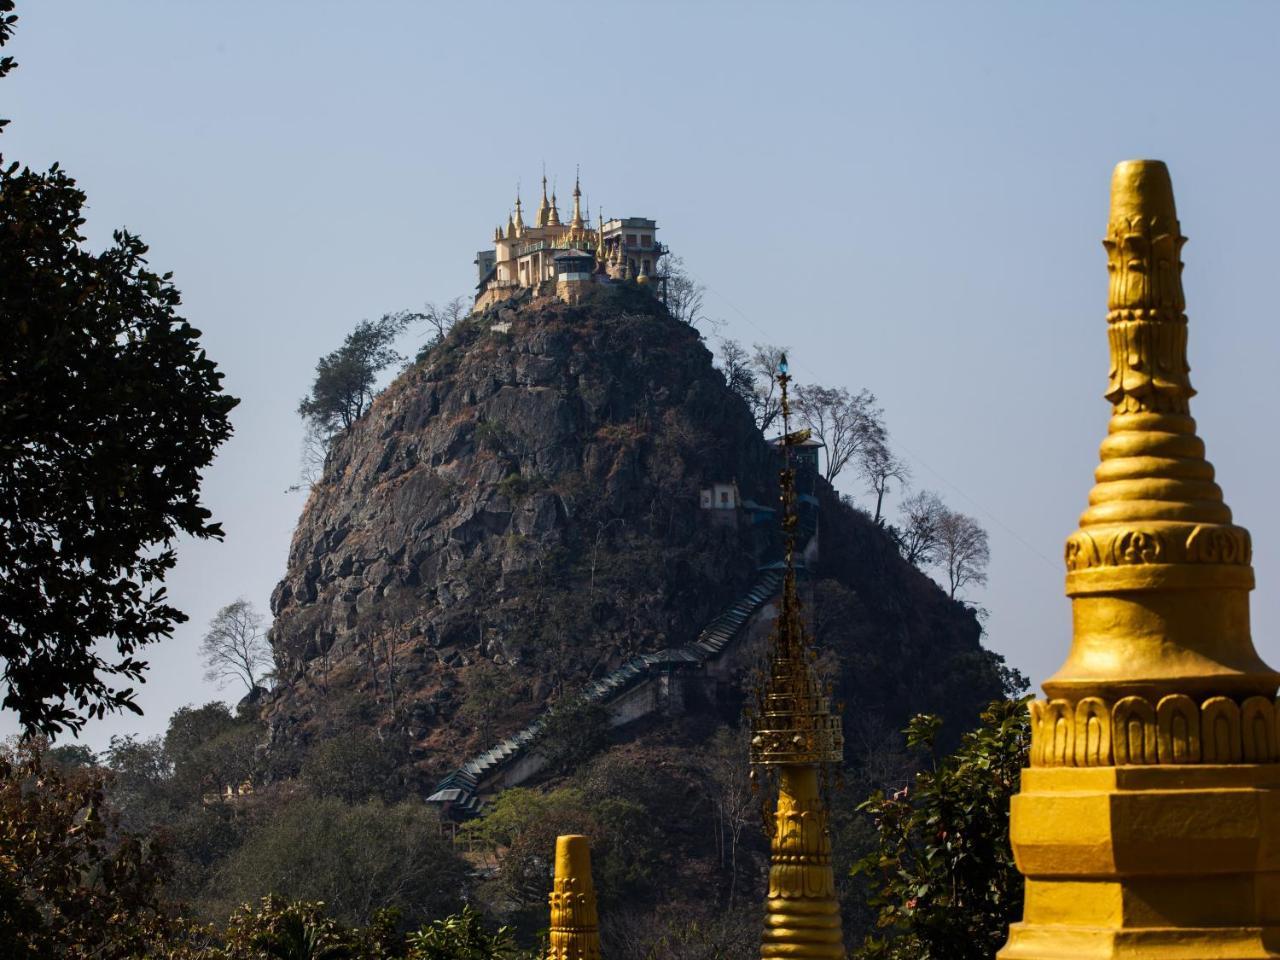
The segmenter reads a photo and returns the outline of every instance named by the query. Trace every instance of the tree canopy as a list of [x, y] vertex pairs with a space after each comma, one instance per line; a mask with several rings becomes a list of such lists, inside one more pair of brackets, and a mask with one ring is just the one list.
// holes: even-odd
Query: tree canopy
[[[143, 241], [121, 229], [101, 254], [84, 249], [84, 194], [56, 164], [43, 173], [0, 159], [0, 431], [0, 659], [3, 663], [4, 707], [15, 710], [24, 729], [49, 733], [80, 728], [88, 718], [126, 707], [139, 713], [130, 683], [143, 681], [147, 664], [136, 655], [141, 647], [168, 635], [186, 616], [167, 602], [163, 581], [175, 562], [174, 542], [181, 534], [203, 540], [223, 535], [199, 497], [202, 473], [232, 430], [228, 414], [238, 401], [222, 392], [222, 375], [200, 345], [200, 333], [176, 313], [181, 298], [169, 275], [150, 271]], [[0, 2], [0, 45], [13, 31], [12, 2]], [[5, 57], [0, 77], [15, 65]]]
[[393, 346], [395, 340], [411, 322], [420, 319], [420, 315], [402, 311], [385, 315], [376, 321], [361, 320], [339, 348], [324, 356], [317, 363], [315, 378], [310, 393], [299, 402], [298, 413], [312, 427], [327, 437], [348, 428], [366, 412], [374, 396], [377, 375], [388, 366], [403, 359]]

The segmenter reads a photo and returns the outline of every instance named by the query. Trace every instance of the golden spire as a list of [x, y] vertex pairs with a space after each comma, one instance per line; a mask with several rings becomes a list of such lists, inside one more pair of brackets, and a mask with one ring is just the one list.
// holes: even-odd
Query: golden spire
[[602, 213], [598, 212], [599, 224], [597, 231], [596, 240], [595, 257], [598, 264], [604, 264], [606, 255], [603, 237], [603, 222]]
[[550, 920], [548, 960], [601, 960], [596, 899], [591, 870], [589, 842], [584, 835], [560, 835], [556, 842], [553, 889], [550, 895]]
[[809, 438], [809, 430], [790, 431], [789, 378], [786, 356], [782, 356], [778, 376], [784, 433], [779, 446], [785, 459], [779, 478], [783, 508], [784, 576], [776, 623], [768, 647], [768, 673], [752, 721], [751, 759], [754, 779], [759, 770], [777, 770], [778, 797], [771, 829], [771, 862], [761, 958], [841, 960], [844, 956], [841, 922], [832, 867], [827, 806], [821, 792], [820, 772], [843, 761], [843, 739], [839, 717], [831, 714], [827, 697], [813, 667], [813, 647], [804, 622], [797, 584], [796, 563], [798, 517], [795, 468], [791, 450]]
[[523, 234], [524, 226], [522, 218], [522, 203], [518, 192], [515, 203], [514, 222], [514, 236], [518, 237]]
[[575, 170], [575, 184], [573, 192], [573, 211], [570, 226], [575, 230], [581, 231], [584, 226], [584, 221], [580, 203], [581, 193], [578, 174]]
[[1180, 253], [1183, 245], [1168, 169], [1156, 160], [1122, 162], [1114, 170], [1106, 247], [1110, 277], [1107, 319], [1112, 413], [1088, 507], [1066, 545], [1066, 591], [1072, 602], [1073, 642], [1066, 664], [1042, 686], [1049, 698], [1031, 703], [1031, 757], [1012, 805], [1011, 842], [1027, 883], [1023, 921], [1012, 926], [1001, 960], [1048, 960], [1066, 955], [1108, 958], [1280, 957], [1280, 914], [1274, 906], [1280, 866], [1272, 855], [1275, 815], [1280, 808], [1280, 735], [1274, 698], [1280, 676], [1259, 659], [1250, 636], [1248, 594], [1254, 584], [1249, 533], [1233, 523], [1189, 413], [1190, 387]]
[[1258, 658], [1249, 631], [1248, 592], [1254, 585], [1249, 532], [1233, 523], [1189, 411], [1190, 385], [1180, 254], [1183, 243], [1167, 167], [1156, 161], [1129, 161], [1116, 166], [1106, 246], [1110, 276], [1108, 325], [1111, 365], [1107, 394], [1114, 408], [1087, 509], [1066, 545], [1067, 588], [1075, 613], [1075, 636], [1069, 660], [1044, 686], [1050, 697], [1102, 696], [1110, 701], [1129, 695], [1273, 695], [1280, 677]]
[[539, 227], [548, 225], [550, 213], [550, 206], [547, 194], [547, 178], [544, 170], [542, 177], [542, 190], [541, 201], [537, 213], [536, 222]]
[[553, 188], [551, 199], [551, 203], [549, 219], [549, 225], [557, 226], [562, 225], [558, 211], [558, 205], [555, 193]]

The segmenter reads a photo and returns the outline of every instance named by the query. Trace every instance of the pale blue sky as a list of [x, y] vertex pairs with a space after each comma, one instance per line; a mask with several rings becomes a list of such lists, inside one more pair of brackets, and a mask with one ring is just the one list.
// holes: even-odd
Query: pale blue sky
[[990, 586], [971, 595], [990, 609], [990, 644], [1039, 681], [1059, 666], [1069, 645], [1069, 605], [1062, 595], [1061, 546], [1083, 508], [1106, 421], [1105, 262], [1101, 246], [1111, 165], [1137, 155], [1169, 162], [1185, 231], [1195, 413], [1231, 506], [1255, 538], [1254, 636], [1265, 657], [1280, 664], [1280, 538], [1276, 303], [1274, 281], [1280, 218], [1280, 5], [1257, 3], [623, 3], [229, 2], [24, 0], [12, 53], [22, 64], [1, 86], [5, 159], [63, 164], [89, 194], [89, 237], [98, 246], [121, 224], [150, 242], [154, 267], [174, 271], [190, 317], [239, 398], [235, 433], [207, 477], [206, 500], [228, 531], [226, 543], [185, 546], [170, 591], [193, 620], [149, 655], [154, 669], [140, 699], [148, 714], [106, 719], [84, 735], [99, 748], [113, 731], [159, 732], [174, 708], [215, 695], [203, 682], [195, 646], [211, 613], [241, 593], [265, 610], [303, 500], [284, 491], [296, 478], [300, 426], [294, 410], [319, 356], [361, 318], [471, 292], [473, 256], [508, 212], [517, 180], [531, 197], [544, 160], [565, 198], [577, 163], [594, 212], [656, 217], [661, 235], [708, 288], [707, 307], [733, 338], [788, 343], [799, 377], [874, 390], [918, 479], [991, 530]]

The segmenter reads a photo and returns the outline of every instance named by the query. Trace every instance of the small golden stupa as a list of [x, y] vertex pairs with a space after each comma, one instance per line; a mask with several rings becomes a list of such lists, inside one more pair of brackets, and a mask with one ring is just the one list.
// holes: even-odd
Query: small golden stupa
[[1168, 171], [1158, 160], [1121, 162], [1114, 171], [1108, 232], [1110, 382], [1106, 397], [1114, 407], [1088, 507], [1066, 545], [1066, 590], [1073, 607], [1073, 644], [1065, 665], [1043, 685], [1048, 699], [1032, 703], [1031, 765], [1012, 804], [1011, 841], [1027, 886], [1023, 921], [1012, 926], [1001, 960], [1068, 958], [1160, 958], [1166, 960], [1280, 957], [1280, 739], [1274, 700], [1280, 676], [1260, 660], [1250, 639], [1248, 594], [1254, 585], [1249, 534], [1233, 522], [1188, 410], [1191, 396], [1180, 254], [1183, 244]]
[[767, 673], [752, 722], [751, 759], [754, 777], [759, 770], [777, 772], [778, 798], [771, 826], [771, 858], [761, 957], [795, 960], [843, 960], [845, 955], [832, 867], [827, 805], [821, 791], [823, 769], [840, 764], [844, 748], [840, 719], [830, 711], [829, 700], [814, 669], [812, 644], [803, 621], [796, 580], [797, 500], [793, 449], [810, 438], [808, 429], [791, 433], [787, 363], [784, 355], [777, 378], [780, 387], [784, 434], [780, 445], [785, 458], [780, 480], [785, 546], [785, 573], [775, 629], [770, 639]]
[[550, 920], [548, 960], [600, 960], [601, 954], [595, 889], [592, 878], [589, 841], [582, 835], [562, 835], [557, 837], [555, 854], [553, 888], [549, 898]]

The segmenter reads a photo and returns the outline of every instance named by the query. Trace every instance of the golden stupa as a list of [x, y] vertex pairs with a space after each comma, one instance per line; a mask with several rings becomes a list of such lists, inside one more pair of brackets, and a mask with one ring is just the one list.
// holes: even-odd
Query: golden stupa
[[1249, 534], [1233, 523], [1189, 411], [1189, 371], [1180, 254], [1183, 242], [1167, 168], [1158, 161], [1134, 160], [1115, 167], [1107, 238], [1111, 420], [1087, 509], [1066, 545], [1066, 590], [1073, 607], [1073, 643], [1066, 664], [1043, 685], [1048, 699], [1033, 702], [1031, 762], [1012, 805], [1011, 841], [1026, 885], [1024, 920], [1012, 926], [1001, 960], [1065, 958], [1161, 958], [1165, 960], [1280, 957], [1280, 740], [1274, 699], [1280, 676], [1259, 659], [1250, 635], [1248, 594], [1254, 585]]
[[778, 377], [784, 430], [781, 446], [785, 459], [780, 478], [786, 565], [776, 624], [769, 643], [767, 673], [752, 724], [751, 761], [754, 769], [777, 772], [778, 799], [770, 827], [771, 858], [761, 957], [795, 960], [844, 960], [843, 936], [832, 867], [827, 805], [821, 789], [823, 769], [840, 764], [844, 748], [840, 719], [830, 711], [828, 698], [813, 667], [812, 645], [803, 620], [796, 578], [797, 497], [793, 448], [809, 438], [807, 429], [791, 433], [787, 363], [784, 355]]
[[587, 837], [579, 835], [560, 835], [556, 842], [553, 887], [549, 897], [550, 917], [547, 960], [600, 960], [601, 954], [595, 889], [592, 878], [589, 841]]

